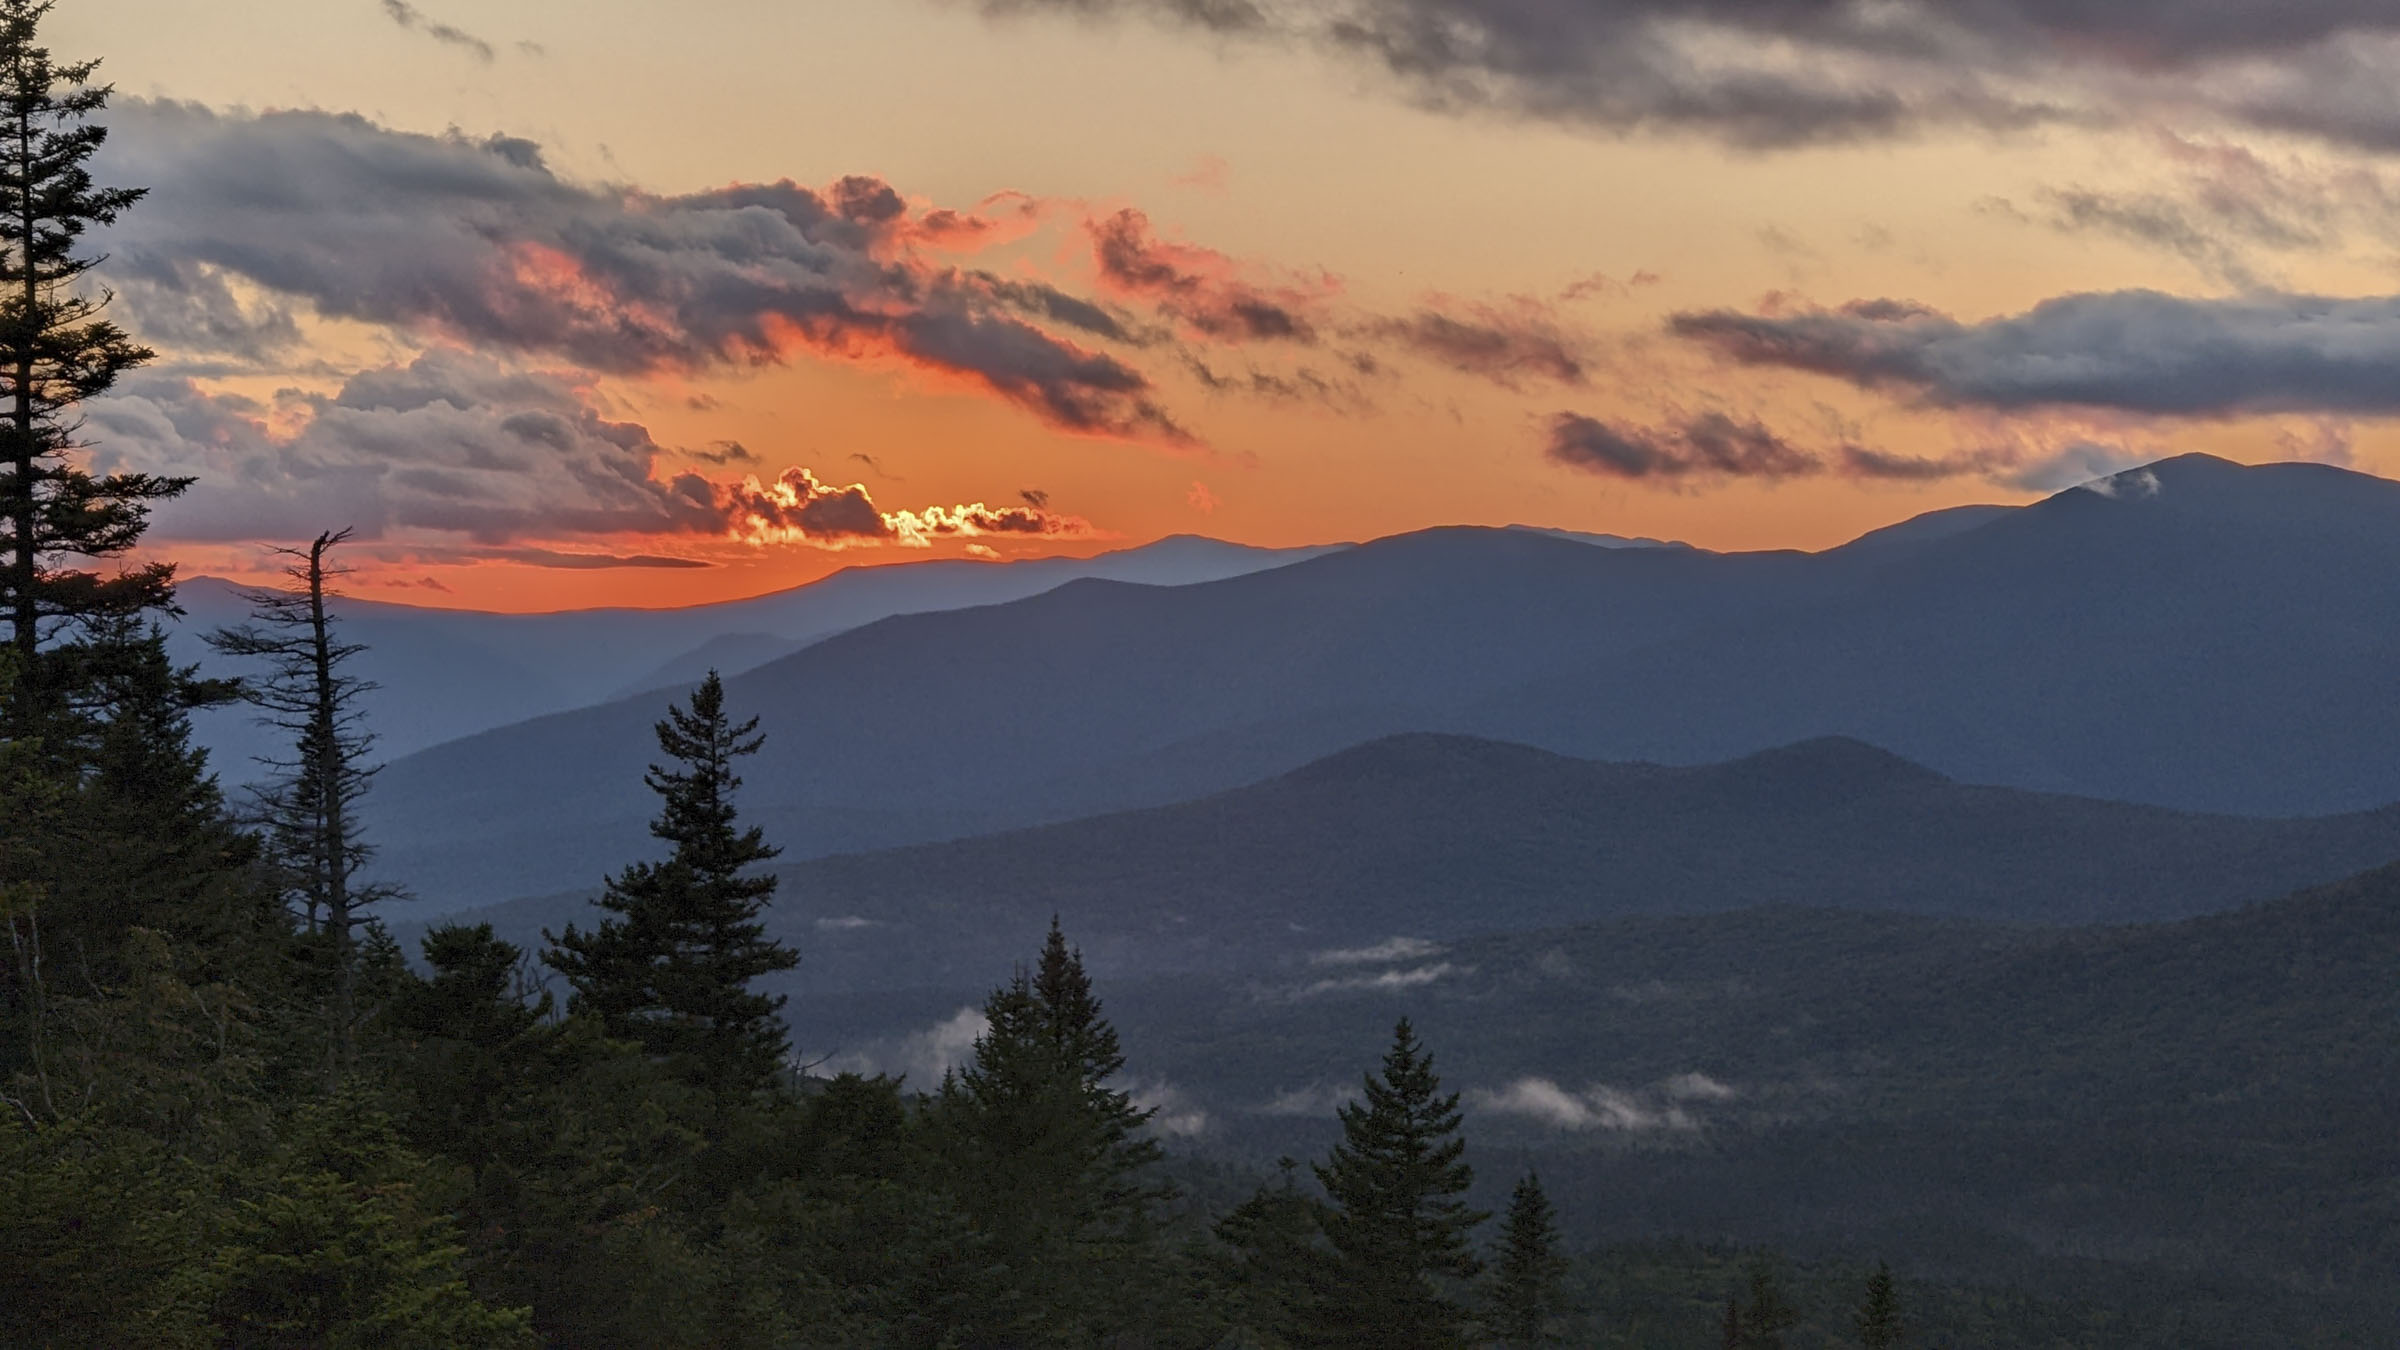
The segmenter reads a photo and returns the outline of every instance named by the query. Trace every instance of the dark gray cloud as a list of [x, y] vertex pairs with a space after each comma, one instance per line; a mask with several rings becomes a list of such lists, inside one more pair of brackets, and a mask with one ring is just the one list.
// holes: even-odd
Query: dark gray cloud
[[1583, 339], [1566, 331], [1545, 306], [1521, 303], [1513, 306], [1478, 305], [1423, 308], [1405, 318], [1381, 319], [1368, 325], [1366, 331], [1424, 360], [1516, 389], [1534, 377], [1577, 387], [1587, 382], [1588, 362]]
[[1778, 479], [1822, 473], [1824, 465], [1816, 455], [1793, 445], [1755, 420], [1739, 421], [1719, 412], [1708, 412], [1669, 428], [1655, 429], [1608, 422], [1575, 413], [1559, 413], [1552, 419], [1545, 453], [1554, 462], [1600, 476], [1631, 480], [1681, 479], [1686, 477]]
[[2072, 405], [2197, 418], [2266, 413], [2392, 414], [2400, 408], [2400, 296], [2339, 299], [2286, 293], [2203, 300], [2139, 290], [2053, 297], [2022, 314], [1969, 323], [1913, 303], [1885, 300], [1854, 303], [1841, 309], [1769, 314], [1717, 311], [1680, 314], [1670, 321], [1671, 330], [1744, 365], [1783, 367], [1828, 375], [1862, 387], [1898, 389], [1938, 405], [2016, 409]]
[[[150, 185], [152, 200], [109, 233], [110, 274], [124, 277], [132, 319], [205, 335], [221, 300], [155, 310], [147, 297], [168, 291], [211, 298], [237, 285], [271, 308], [302, 303], [318, 313], [614, 373], [708, 370], [776, 362], [799, 350], [840, 358], [883, 357], [966, 380], [1066, 431], [1188, 444], [1139, 369], [1035, 326], [1025, 312], [1107, 337], [1112, 320], [1101, 308], [933, 265], [925, 254], [976, 240], [993, 222], [953, 211], [914, 213], [887, 183], [855, 176], [821, 192], [786, 181], [667, 196], [578, 184], [552, 173], [531, 141], [402, 134], [357, 117], [311, 112], [224, 115], [195, 105], [131, 100], [119, 110], [105, 168], [109, 179]], [[220, 346], [255, 348], [278, 332], [269, 315], [268, 336], [232, 330]]]
[[2004, 129], [2057, 120], [2110, 121], [2139, 108], [2203, 113], [2377, 146], [2400, 144], [2400, 106], [2389, 97], [2394, 68], [2400, 13], [2383, 0], [1654, 0], [1041, 0], [982, 0], [984, 12], [1000, 15], [1046, 10], [1090, 17], [1137, 16], [1206, 29], [1219, 35], [1315, 47], [1377, 65], [1419, 103], [1442, 109], [1492, 111], [1611, 130], [1692, 128], [1752, 148], [1877, 138], [1942, 124]]
[[1564, 411], [1551, 417], [1543, 453], [1553, 462], [1593, 475], [1627, 481], [1674, 484], [1780, 480], [1831, 475], [1860, 480], [1922, 482], [2003, 472], [2014, 464], [2014, 456], [2002, 450], [1968, 451], [1937, 458], [1902, 455], [1845, 442], [1825, 451], [1797, 444], [1758, 420], [1709, 411], [1661, 427], [1643, 427]]
[[[1286, 371], [1267, 370], [1252, 366], [1239, 371], [1217, 369], [1196, 353], [1185, 353], [1185, 367], [1197, 381], [1211, 393], [1251, 397], [1273, 402], [1314, 403], [1339, 410], [1368, 411], [1373, 405], [1355, 380], [1327, 375], [1305, 365]], [[1377, 374], [1370, 357], [1365, 367], [1351, 363], [1362, 374]]]
[[984, 271], [961, 271], [943, 279], [939, 286], [965, 292], [1032, 317], [1069, 327], [1110, 341], [1144, 346], [1159, 339], [1157, 334], [1139, 330], [1123, 312], [1061, 290], [1045, 283], [1003, 278]]
[[439, 43], [459, 49], [488, 64], [496, 58], [494, 48], [489, 42], [452, 25], [430, 19], [406, 0], [380, 0], [384, 13], [402, 28], [419, 32]]
[[332, 395], [286, 391], [271, 404], [204, 389], [170, 372], [137, 372], [89, 410], [90, 435], [100, 467], [191, 474], [199, 480], [188, 494], [155, 513], [156, 531], [161, 538], [205, 541], [307, 535], [328, 527], [354, 526], [364, 540], [386, 538], [400, 531], [440, 531], [490, 547], [584, 535], [722, 533], [728, 526], [718, 486], [694, 473], [662, 473], [664, 451], [641, 425], [604, 418], [569, 378], [507, 369], [485, 358], [438, 349], [404, 365], [358, 372]]

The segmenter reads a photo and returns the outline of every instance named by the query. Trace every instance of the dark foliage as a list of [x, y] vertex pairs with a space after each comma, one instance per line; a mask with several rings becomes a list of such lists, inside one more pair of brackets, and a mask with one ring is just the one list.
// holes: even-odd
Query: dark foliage
[[1379, 1073], [1365, 1076], [1362, 1100], [1339, 1108], [1343, 1139], [1314, 1173], [1328, 1195], [1323, 1227], [1331, 1252], [1329, 1306], [1324, 1307], [1310, 1338], [1327, 1344], [1434, 1349], [1465, 1345], [1468, 1314], [1460, 1291], [1480, 1270], [1469, 1236], [1490, 1215], [1470, 1209], [1461, 1197], [1471, 1183], [1456, 1093], [1443, 1095], [1429, 1054], [1404, 1017], [1396, 1025]]
[[93, 475], [69, 456], [77, 446], [77, 405], [111, 388], [118, 375], [152, 356], [101, 314], [110, 297], [77, 285], [97, 260], [80, 250], [88, 231], [108, 225], [141, 199], [141, 190], [99, 186], [86, 165], [108, 134], [93, 118], [105, 108], [111, 89], [93, 82], [96, 61], [57, 63], [38, 37], [48, 0], [5, 0], [0, 5], [0, 609], [9, 625], [13, 681], [0, 717], [14, 740], [54, 733], [73, 691], [84, 648], [80, 627], [90, 620], [172, 608], [172, 565], [157, 562], [105, 574], [82, 564], [129, 552], [144, 531], [149, 503], [181, 493], [190, 481], [139, 474]]
[[757, 827], [738, 829], [732, 794], [741, 785], [732, 761], [760, 750], [755, 718], [736, 727], [725, 714], [722, 684], [713, 673], [690, 695], [689, 707], [673, 707], [655, 729], [660, 748], [675, 767], [651, 766], [645, 780], [662, 802], [650, 832], [674, 847], [665, 861], [634, 863], [610, 881], [599, 905], [611, 915], [587, 934], [570, 923], [543, 958], [574, 985], [573, 1010], [596, 1016], [609, 1035], [631, 1040], [715, 1090], [738, 1092], [762, 1087], [783, 1071], [790, 1043], [779, 1013], [784, 999], [752, 991], [755, 978], [795, 967], [799, 956], [766, 934], [762, 916], [777, 882], [753, 869], [776, 855]]

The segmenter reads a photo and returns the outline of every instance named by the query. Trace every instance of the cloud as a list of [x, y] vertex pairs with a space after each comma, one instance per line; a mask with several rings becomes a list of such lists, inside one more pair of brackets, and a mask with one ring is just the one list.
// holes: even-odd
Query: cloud
[[[1329, 274], [1266, 283], [1251, 279], [1261, 271], [1205, 246], [1159, 239], [1143, 212], [1129, 208], [1086, 222], [1102, 286], [1120, 297], [1148, 302], [1190, 340], [1231, 345], [1273, 343], [1318, 347], [1329, 329], [1368, 345], [1387, 346], [1429, 363], [1515, 389], [1534, 377], [1580, 386], [1587, 379], [1586, 339], [1567, 330], [1549, 305], [1527, 296], [1486, 303], [1439, 296], [1405, 316], [1335, 311], [1341, 283]], [[1185, 362], [1197, 380], [1212, 391], [1351, 404], [1362, 402], [1353, 384], [1305, 368], [1287, 373], [1252, 369], [1243, 374], [1225, 375], [1188, 350]], [[1341, 356], [1359, 374], [1373, 374], [1380, 366], [1370, 351]]]
[[1181, 1089], [1163, 1080], [1135, 1080], [1125, 1086], [1131, 1101], [1136, 1108], [1150, 1112], [1149, 1129], [1163, 1135], [1179, 1138], [1192, 1138], [1206, 1133], [1209, 1125], [1209, 1113]]
[[1411, 937], [1395, 936], [1365, 947], [1319, 951], [1309, 958], [1313, 965], [1333, 965], [1384, 964], [1425, 959], [1439, 954], [1441, 948], [1433, 943]]
[[1497, 1089], [1470, 1089], [1464, 1097], [1471, 1110], [1520, 1118], [1558, 1130], [1639, 1132], [1694, 1130], [1701, 1122], [1690, 1108], [1697, 1103], [1723, 1103], [1738, 1096], [1734, 1089], [1700, 1073], [1685, 1073], [1646, 1090], [1631, 1091], [1597, 1083], [1573, 1092], [1546, 1077], [1525, 1076]]
[[380, 0], [384, 13], [402, 28], [420, 32], [437, 42], [463, 50], [486, 65], [495, 59], [494, 47], [488, 42], [454, 26], [429, 19], [413, 5], [403, 0]]
[[663, 450], [641, 425], [602, 417], [571, 376], [514, 370], [482, 357], [437, 348], [409, 363], [358, 372], [330, 394], [287, 389], [266, 402], [214, 391], [168, 371], [136, 371], [88, 410], [98, 466], [191, 475], [199, 480], [187, 495], [158, 509], [154, 528], [160, 538], [202, 541], [308, 536], [326, 528], [353, 526], [364, 540], [412, 529], [450, 533], [487, 546], [587, 535], [721, 533], [726, 521], [714, 485], [696, 473], [661, 473]]
[[1643, 427], [1566, 411], [1552, 416], [1543, 452], [1552, 462], [1600, 477], [1675, 485], [1750, 480], [1769, 482], [1830, 475], [1857, 481], [1928, 482], [1973, 475], [1996, 477], [2017, 463], [2017, 451], [2007, 447], [1975, 448], [1935, 457], [1905, 455], [1845, 442], [1824, 450], [1799, 445], [1758, 421], [1711, 410], [1659, 427]]
[[1575, 386], [1586, 384], [1588, 366], [1581, 339], [1566, 332], [1548, 306], [1520, 297], [1506, 305], [1442, 302], [1419, 310], [1404, 318], [1378, 320], [1367, 330], [1424, 360], [1514, 389], [1533, 376]]
[[1658, 273], [1642, 268], [1620, 280], [1601, 272], [1594, 272], [1572, 283], [1560, 292], [1558, 297], [1561, 302], [1573, 302], [1597, 298], [1608, 299], [1622, 299], [1630, 297], [1636, 290], [1660, 284], [1662, 280]]
[[1495, 0], [983, 0], [992, 15], [1048, 10], [1084, 16], [1136, 16], [1203, 29], [1218, 35], [1309, 48], [1380, 68], [1412, 102], [1437, 110], [1527, 118], [1614, 133], [1656, 129], [1694, 132], [1751, 149], [1895, 138], [1946, 125], [2004, 131], [2049, 123], [2120, 125], [2134, 117], [2212, 117], [2384, 148], [2400, 144], [2400, 108], [2387, 95], [2400, 64], [2400, 15], [2380, 0], [2243, 0], [2222, 4], [2111, 4], [2105, 0], [1764, 4], [1751, 0], [1591, 0], [1546, 4]]
[[2267, 290], [2275, 255], [2331, 252], [2363, 234], [2387, 246], [2400, 242], [2400, 184], [2370, 165], [2350, 160], [2331, 166], [2295, 151], [2272, 153], [2231, 140], [2183, 136], [2162, 130], [2150, 134], [2151, 161], [2166, 171], [2164, 182], [2101, 188], [2080, 184], [2041, 188], [2032, 214], [2003, 199], [1986, 204], [1992, 213], [2040, 223], [2063, 233], [2104, 235], [2185, 259], [2209, 277], [2246, 292]]
[[[235, 285], [283, 305], [494, 352], [568, 362], [601, 374], [697, 373], [779, 362], [796, 355], [891, 363], [982, 390], [1069, 432], [1187, 446], [1193, 439], [1162, 407], [1147, 376], [1121, 359], [1058, 336], [1026, 315], [1106, 334], [1113, 321], [1099, 307], [937, 263], [929, 256], [1017, 226], [1030, 208], [1011, 198], [993, 215], [913, 208], [883, 181], [851, 176], [820, 191], [782, 180], [670, 196], [577, 183], [552, 172], [535, 142], [507, 137], [428, 136], [395, 131], [358, 116], [306, 111], [224, 114], [193, 104], [129, 99], [119, 110], [103, 168], [110, 179], [150, 185], [152, 200], [108, 232], [109, 268], [137, 328], [156, 320], [194, 331], [192, 304], [173, 311], [154, 302], [161, 291], [205, 294], [199, 315], [222, 313]], [[255, 349], [259, 337], [243, 329], [226, 344]]]
[[1331, 1116], [1341, 1107], [1359, 1099], [1361, 1091], [1357, 1085], [1333, 1085], [1317, 1083], [1282, 1092], [1254, 1109], [1255, 1114], [1289, 1117]]
[[1781, 367], [1827, 375], [1864, 388], [1900, 389], [1933, 404], [2015, 410], [2061, 405], [2191, 417], [2276, 413], [2388, 414], [2400, 411], [2400, 384], [2390, 374], [2400, 362], [2400, 295], [2349, 299], [2290, 294], [2195, 300], [2147, 290], [2071, 294], [2044, 300], [2023, 314], [1969, 323], [1912, 302], [1878, 300], [1794, 313], [1753, 314], [1724, 310], [1679, 314], [1669, 321], [1672, 331], [1742, 365]]
[[1471, 967], [1460, 967], [1450, 962], [1440, 962], [1428, 965], [1389, 969], [1366, 975], [1336, 977], [1317, 980], [1295, 991], [1298, 998], [1337, 992], [1389, 992], [1423, 987], [1450, 976], [1474, 973]]
[[980, 1008], [964, 1005], [951, 1016], [931, 1026], [903, 1036], [874, 1042], [862, 1049], [837, 1054], [829, 1058], [826, 1066], [833, 1072], [851, 1071], [866, 1075], [885, 1074], [902, 1076], [924, 1090], [939, 1084], [946, 1075], [972, 1062], [977, 1041], [989, 1026]]
[[2110, 498], [2125, 497], [2135, 499], [2153, 497], [2159, 494], [2162, 485], [2152, 469], [2146, 467], [2123, 472], [2081, 484], [2081, 488], [2100, 496]]
[[990, 535], [1073, 537], [1093, 534], [1090, 522], [1033, 504], [993, 508], [981, 503], [890, 511], [880, 510], [863, 484], [836, 486], [820, 481], [808, 468], [794, 466], [766, 485], [753, 476], [722, 491], [730, 530], [753, 542], [802, 542], [835, 548], [857, 543], [892, 543], [907, 547], [928, 547], [935, 538], [971, 538]]
[[1088, 521], [1026, 505], [991, 509], [980, 503], [885, 512], [861, 485], [829, 486], [797, 466], [764, 485], [754, 474], [730, 483], [664, 467], [674, 456], [748, 462], [753, 454], [669, 452], [641, 424], [607, 419], [574, 375], [515, 369], [481, 356], [436, 347], [409, 363], [356, 372], [332, 394], [286, 389], [267, 402], [208, 389], [171, 371], [137, 371], [89, 409], [97, 466], [195, 476], [194, 488], [156, 511], [154, 529], [163, 540], [218, 541], [306, 535], [347, 524], [369, 541], [422, 532], [462, 536], [478, 547], [452, 553], [460, 561], [507, 561], [557, 568], [705, 566], [703, 562], [652, 554], [599, 553], [526, 546], [529, 541], [620, 535], [708, 537], [840, 547], [861, 543], [927, 547], [933, 539], [1004, 534], [1057, 537], [1091, 534]]
[[1231, 163], [1219, 155], [1204, 153], [1197, 157], [1190, 170], [1172, 177], [1169, 181], [1176, 186], [1188, 187], [1212, 195], [1223, 196], [1229, 188], [1232, 172]]
[[1995, 477], [1997, 482], [2024, 490], [2050, 493], [2107, 478], [2138, 467], [2157, 456], [2123, 447], [2089, 442], [2077, 442], [2017, 466]]
[[1102, 284], [1117, 294], [1150, 299], [1164, 313], [1198, 336], [1223, 342], [1287, 342], [1310, 346], [1319, 338], [1308, 311], [1333, 288], [1323, 279], [1310, 288], [1292, 284], [1269, 289], [1240, 279], [1238, 265], [1225, 255], [1196, 245], [1166, 242], [1156, 237], [1145, 214], [1130, 207], [1086, 224]]
[[1824, 472], [1824, 462], [1811, 452], [1797, 448], [1755, 420], [1740, 421], [1718, 412], [1703, 413], [1667, 430], [1639, 428], [1563, 411], [1552, 418], [1545, 454], [1554, 462], [1600, 476], [1629, 480], [1680, 479], [1692, 476], [1775, 480]]

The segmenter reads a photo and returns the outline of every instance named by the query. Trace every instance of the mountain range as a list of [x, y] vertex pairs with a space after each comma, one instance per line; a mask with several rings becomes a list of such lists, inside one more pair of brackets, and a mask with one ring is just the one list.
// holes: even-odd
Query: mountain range
[[[1328, 548], [1263, 549], [1191, 536], [1176, 536], [1087, 558], [1049, 558], [999, 562], [942, 560], [846, 568], [806, 585], [734, 601], [671, 609], [603, 609], [523, 614], [441, 609], [342, 596], [333, 605], [345, 640], [363, 645], [357, 671], [375, 685], [362, 708], [384, 755], [392, 757], [529, 718], [695, 681], [713, 667], [729, 675], [792, 653], [826, 636], [897, 614], [936, 611], [1013, 600], [1086, 577], [1168, 586], [1218, 579], [1318, 555]], [[178, 587], [184, 614], [169, 633], [177, 657], [235, 673], [243, 671], [207, 652], [202, 635], [246, 620], [251, 608], [243, 586], [203, 576]], [[269, 744], [246, 711], [237, 708], [200, 713], [196, 737], [228, 777], [239, 779]]]
[[[1120, 974], [1323, 969], [1323, 952], [1425, 943], [1618, 917], [1788, 905], [2058, 925], [2121, 924], [2217, 912], [2400, 859], [2400, 806], [2329, 818], [2247, 819], [1960, 783], [1858, 742], [1826, 738], [1703, 768], [1597, 763], [1473, 738], [1416, 733], [1367, 743], [1274, 779], [1197, 801], [955, 841], [786, 864], [769, 929], [806, 956], [802, 970], [780, 987], [814, 993], [975, 984], [992, 959], [1059, 915], [1094, 958]], [[545, 929], [592, 921], [586, 891], [479, 909], [470, 916], [531, 949]]]
[[[2228, 814], [2322, 816], [2400, 800], [2400, 704], [2387, 689], [2400, 649], [2400, 484], [2317, 464], [2244, 465], [2185, 455], [2027, 505], [1939, 512], [1819, 554], [1593, 547], [1531, 531], [1446, 528], [1404, 535], [1222, 580], [1166, 588], [1084, 578], [1017, 601], [871, 621], [731, 679], [731, 706], [759, 717], [770, 748], [746, 768], [745, 807], [798, 857], [950, 838], [1194, 798], [1266, 778], [1353, 745], [1404, 731], [1472, 734], [1589, 758], [1699, 765], [1826, 735], [1861, 739], [1958, 780]], [[397, 760], [379, 782], [375, 823], [436, 903], [457, 906], [589, 883], [593, 860], [640, 847], [656, 694], [505, 726]]]

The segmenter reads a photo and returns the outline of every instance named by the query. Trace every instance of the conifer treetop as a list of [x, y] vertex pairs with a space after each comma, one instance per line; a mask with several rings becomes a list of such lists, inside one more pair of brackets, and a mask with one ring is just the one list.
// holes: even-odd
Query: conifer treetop
[[95, 183], [86, 163], [105, 141], [108, 129], [94, 119], [113, 91], [93, 81], [97, 61], [59, 63], [39, 41], [39, 26], [52, 7], [46, 0], [0, 0], [0, 600], [18, 673], [9, 718], [24, 735], [65, 676], [47, 673], [37, 658], [62, 629], [106, 615], [172, 608], [173, 566], [156, 562], [103, 575], [76, 562], [121, 555], [141, 539], [152, 503], [180, 494], [192, 480], [137, 473], [95, 476], [68, 458], [79, 446], [73, 407], [111, 387], [120, 374], [155, 356], [101, 313], [113, 298], [75, 285], [102, 258], [76, 251], [89, 230], [112, 223], [143, 197], [143, 189], [103, 187]]

